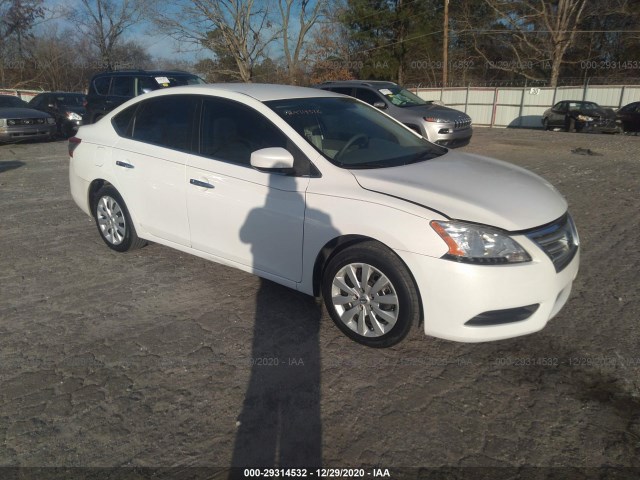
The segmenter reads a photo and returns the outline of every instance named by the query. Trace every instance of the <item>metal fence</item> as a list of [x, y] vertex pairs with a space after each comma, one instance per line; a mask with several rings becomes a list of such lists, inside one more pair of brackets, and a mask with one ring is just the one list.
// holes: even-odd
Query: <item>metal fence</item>
[[545, 110], [562, 100], [581, 100], [597, 102], [600, 106], [617, 109], [631, 102], [640, 101], [640, 85], [625, 85], [620, 86], [540, 87], [524, 87], [518, 88], [500, 87], [492, 88], [484, 87], [450, 88], [416, 88], [416, 92], [422, 99], [440, 101], [452, 108], [463, 111], [471, 117], [474, 125], [481, 126], [523, 128], [542, 128], [542, 116]]

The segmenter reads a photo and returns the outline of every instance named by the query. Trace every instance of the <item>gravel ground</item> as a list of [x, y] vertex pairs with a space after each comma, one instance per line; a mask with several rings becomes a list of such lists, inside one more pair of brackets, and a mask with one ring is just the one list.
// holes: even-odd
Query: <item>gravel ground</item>
[[[639, 248], [640, 137], [479, 128], [465, 150], [507, 160], [544, 176], [566, 196], [582, 237], [582, 266], [571, 297], [563, 311], [541, 332], [521, 338], [482, 344], [462, 344], [424, 337], [417, 329], [401, 345], [381, 351], [359, 346], [342, 335], [314, 299], [243, 273], [156, 244], [123, 256], [107, 250], [90, 219], [75, 206], [68, 191], [66, 142], [2, 145], [0, 153], [0, 466], [36, 467], [227, 467], [234, 464], [346, 467], [377, 466], [393, 470], [402, 467], [594, 467], [637, 467], [626, 474], [640, 476]], [[574, 148], [590, 149], [593, 156], [571, 153]], [[413, 469], [416, 476], [430, 473]]]

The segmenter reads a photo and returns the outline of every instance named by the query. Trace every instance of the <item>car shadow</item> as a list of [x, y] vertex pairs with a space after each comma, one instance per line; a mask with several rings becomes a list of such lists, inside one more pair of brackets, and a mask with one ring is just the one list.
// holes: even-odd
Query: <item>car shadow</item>
[[19, 168], [25, 165], [25, 163], [21, 161], [14, 160], [11, 160], [7, 161], [0, 161], [0, 173], [3, 173], [7, 171]]

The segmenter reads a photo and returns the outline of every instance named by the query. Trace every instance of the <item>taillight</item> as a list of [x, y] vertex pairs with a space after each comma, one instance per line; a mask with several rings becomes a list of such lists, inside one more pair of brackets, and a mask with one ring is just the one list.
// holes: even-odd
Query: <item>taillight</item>
[[73, 158], [73, 153], [76, 148], [78, 147], [81, 142], [81, 139], [77, 137], [70, 137], [69, 139], [68, 148], [69, 156]]

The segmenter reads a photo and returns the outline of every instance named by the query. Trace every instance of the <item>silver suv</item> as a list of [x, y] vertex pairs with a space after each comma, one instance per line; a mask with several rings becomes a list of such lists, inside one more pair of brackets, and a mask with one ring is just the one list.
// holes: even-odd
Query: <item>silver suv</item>
[[315, 87], [317, 88], [351, 96], [359, 99], [383, 111], [412, 129], [416, 131], [433, 143], [449, 147], [458, 147], [468, 144], [472, 135], [472, 122], [470, 117], [462, 112], [424, 100], [393, 82], [379, 81], [367, 81], [352, 80], [325, 82]]

